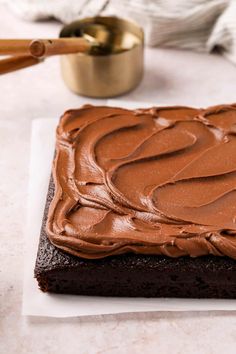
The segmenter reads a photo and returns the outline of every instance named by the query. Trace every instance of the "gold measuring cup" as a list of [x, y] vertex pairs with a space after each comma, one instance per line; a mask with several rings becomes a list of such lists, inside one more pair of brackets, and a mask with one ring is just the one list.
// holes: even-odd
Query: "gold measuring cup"
[[143, 48], [144, 36], [141, 28], [132, 22], [115, 17], [93, 17], [73, 22], [63, 28], [60, 34], [60, 38], [54, 39], [40, 39], [36, 40], [28, 39], [0, 39], [0, 55], [9, 55], [11, 56], [0, 60], [0, 74], [5, 74], [9, 72], [21, 69], [41, 62], [46, 58], [53, 55], [61, 55], [62, 76], [68, 88], [78, 94], [93, 97], [110, 97], [119, 95], [131, 90], [140, 82], [143, 72]]
[[94, 46], [90, 52], [70, 54], [61, 56], [61, 60], [62, 76], [68, 88], [78, 94], [86, 96], [103, 98], [117, 96], [129, 91], [136, 87], [142, 78], [143, 72], [143, 57], [144, 35], [142, 29], [135, 23], [115, 17], [92, 17], [76, 21], [64, 27], [60, 34], [60, 38], [76, 37], [98, 42], [100, 46]]

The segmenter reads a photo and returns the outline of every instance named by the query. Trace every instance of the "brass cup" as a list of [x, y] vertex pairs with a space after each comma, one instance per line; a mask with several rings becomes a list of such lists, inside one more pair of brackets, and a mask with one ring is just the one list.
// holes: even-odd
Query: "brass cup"
[[86, 96], [104, 98], [117, 96], [134, 89], [139, 83], [143, 74], [143, 58], [144, 36], [143, 31], [139, 26], [132, 22], [115, 17], [92, 17], [76, 21], [64, 27], [60, 33], [60, 37], [70, 37], [87, 35], [91, 36], [104, 45], [104, 52], [96, 51], [84, 54], [80, 53], [63, 55], [61, 59], [62, 76], [69, 89], [78, 94]]

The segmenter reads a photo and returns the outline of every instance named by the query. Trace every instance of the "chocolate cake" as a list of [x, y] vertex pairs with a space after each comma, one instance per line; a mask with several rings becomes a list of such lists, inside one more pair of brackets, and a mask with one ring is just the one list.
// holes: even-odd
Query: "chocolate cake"
[[35, 269], [35, 275], [41, 290], [50, 292], [87, 295], [120, 296], [218, 298], [236, 298], [236, 105], [224, 105], [202, 109], [183, 107], [155, 107], [148, 109], [131, 110], [109, 107], [96, 107], [87, 105], [80, 109], [67, 111], [62, 118], [57, 129], [56, 153], [53, 166], [53, 175], [49, 186]]

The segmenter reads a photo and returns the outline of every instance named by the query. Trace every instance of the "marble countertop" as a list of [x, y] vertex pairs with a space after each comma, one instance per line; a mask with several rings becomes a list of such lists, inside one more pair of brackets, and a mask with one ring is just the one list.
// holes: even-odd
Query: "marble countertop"
[[[67, 90], [61, 78], [58, 58], [50, 58], [42, 64], [0, 77], [0, 93], [1, 97], [0, 114], [0, 218], [1, 222], [0, 273], [0, 353], [32, 353], [79, 353], [88, 354], [143, 353], [204, 353], [208, 354], [215, 353], [235, 353], [236, 339], [235, 335], [236, 323], [236, 313], [218, 312], [159, 313], [148, 313], [102, 316], [68, 319], [25, 318], [21, 314], [24, 240], [23, 236], [25, 224], [31, 119], [42, 117], [59, 117], [66, 109], [79, 106], [84, 103], [104, 103], [104, 100], [93, 100], [77, 96]], [[155, 49], [145, 49], [145, 73], [143, 81], [137, 89], [120, 99], [153, 102], [164, 104], [179, 104], [203, 106], [236, 101], [236, 67], [221, 57], [173, 50]], [[31, 37], [36, 38], [57, 36], [61, 25], [55, 22], [27, 23], [15, 18], [0, 5], [1, 20], [0, 25], [0, 37]]]

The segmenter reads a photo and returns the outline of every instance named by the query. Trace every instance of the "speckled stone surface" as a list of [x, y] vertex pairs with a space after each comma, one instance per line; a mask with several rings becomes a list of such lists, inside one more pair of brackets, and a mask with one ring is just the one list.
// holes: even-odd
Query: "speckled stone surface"
[[[28, 173], [30, 130], [31, 119], [38, 117], [58, 117], [65, 109], [75, 107], [87, 102], [99, 104], [103, 100], [90, 100], [76, 96], [68, 91], [61, 80], [58, 59], [50, 58], [45, 63], [20, 72], [0, 77], [1, 100], [0, 113], [0, 215], [1, 219], [0, 276], [0, 353], [20, 354], [63, 353], [103, 354], [138, 353], [168, 353], [202, 353], [206, 354], [235, 353], [236, 340], [235, 336], [236, 322], [236, 312], [155, 313], [114, 315], [67, 319], [54, 319], [26, 318], [21, 315], [21, 307], [23, 268], [23, 252]], [[146, 51], [146, 70], [143, 82], [137, 89], [121, 99], [173, 104], [185, 104], [200, 106], [236, 101], [236, 67], [219, 57], [170, 50], [150, 49]], [[24, 23], [15, 18], [0, 5], [1, 20], [0, 25], [0, 37], [52, 37], [57, 35], [61, 25], [54, 23]]]

